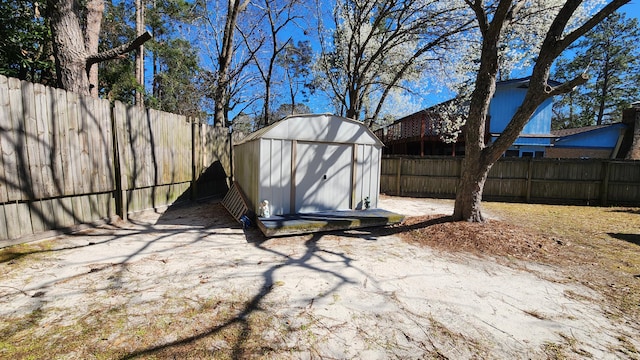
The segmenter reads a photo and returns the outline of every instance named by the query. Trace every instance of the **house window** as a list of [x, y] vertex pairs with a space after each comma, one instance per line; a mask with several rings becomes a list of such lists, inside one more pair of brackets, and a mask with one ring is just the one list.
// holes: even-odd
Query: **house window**
[[519, 157], [520, 155], [520, 154], [519, 150], [507, 150], [505, 153], [505, 157]]

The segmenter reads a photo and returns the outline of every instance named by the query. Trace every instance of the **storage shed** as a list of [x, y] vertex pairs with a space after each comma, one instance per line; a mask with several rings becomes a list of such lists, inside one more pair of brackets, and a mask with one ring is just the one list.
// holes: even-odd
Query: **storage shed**
[[246, 196], [249, 206], [256, 212], [263, 200], [269, 200], [271, 215], [281, 215], [339, 210], [357, 210], [367, 207], [376, 208], [378, 204], [380, 173], [380, 162], [383, 144], [363, 123], [334, 115], [323, 114], [319, 115], [293, 115], [251, 134], [234, 147], [234, 177]]

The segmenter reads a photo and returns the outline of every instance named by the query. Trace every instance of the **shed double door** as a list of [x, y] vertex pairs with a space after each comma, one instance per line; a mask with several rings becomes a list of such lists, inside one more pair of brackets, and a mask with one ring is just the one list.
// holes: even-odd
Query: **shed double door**
[[351, 203], [353, 167], [353, 146], [348, 144], [312, 143], [298, 142], [296, 146], [295, 175], [295, 212], [300, 213], [305, 213], [329, 210], [350, 209]]

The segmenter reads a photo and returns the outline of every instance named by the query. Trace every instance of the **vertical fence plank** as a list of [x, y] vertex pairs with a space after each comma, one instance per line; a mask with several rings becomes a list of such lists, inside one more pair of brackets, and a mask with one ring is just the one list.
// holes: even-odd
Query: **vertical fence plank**
[[126, 110], [124, 104], [118, 101], [116, 101], [112, 110], [113, 117], [114, 159], [115, 197], [116, 214], [120, 216], [123, 220], [127, 221], [127, 210], [126, 205], [128, 201], [126, 191], [128, 183], [126, 171], [124, 167], [124, 160], [126, 159], [125, 134], [126, 127], [125, 129]]
[[64, 185], [65, 186], [63, 166], [63, 161], [66, 161], [62, 155], [63, 149], [63, 145], [61, 139], [60, 124], [62, 121], [60, 115], [60, 104], [58, 104], [58, 100], [56, 88], [46, 87], [47, 97], [47, 105], [50, 116], [49, 128], [50, 146], [51, 180], [55, 196], [61, 196], [65, 195]]
[[44, 188], [41, 169], [41, 162], [39, 148], [39, 139], [38, 135], [36, 111], [34, 91], [34, 84], [24, 81], [21, 82], [23, 106], [24, 125], [26, 150], [26, 161], [25, 167], [27, 170], [28, 177], [26, 181], [29, 186], [24, 188], [28, 195], [28, 199], [36, 199], [44, 196], [43, 188]]
[[399, 196], [403, 195], [402, 194], [401, 184], [402, 180], [402, 158], [398, 158], [397, 160], [396, 177], [396, 181], [395, 183], [396, 187], [396, 191], [395, 193]]
[[601, 182], [602, 185], [600, 189], [601, 192], [600, 197], [600, 201], [602, 206], [606, 206], [608, 202], [609, 179], [611, 170], [611, 161], [606, 161], [606, 159], [603, 163], [602, 179]]
[[[91, 110], [90, 106], [91, 102], [86, 100], [84, 97], [78, 97], [78, 116], [77, 120], [78, 124], [78, 152], [76, 156], [79, 156], [80, 174], [81, 174], [80, 181], [83, 189], [82, 194], [89, 194], [92, 189], [92, 184], [94, 180], [92, 178], [92, 169], [93, 165], [91, 161], [89, 141], [90, 123]], [[83, 210], [88, 212], [88, 208]]]
[[8, 228], [8, 223], [7, 218], [5, 214], [5, 209], [6, 205], [0, 203], [0, 224], [3, 224], [3, 226], [0, 226], [0, 240], [3, 239], [9, 239]]
[[527, 171], [526, 193], [525, 198], [526, 198], [526, 202], [529, 203], [531, 202], [531, 194], [532, 182], [533, 164], [533, 160], [531, 157], [528, 162]]
[[69, 167], [67, 171], [70, 176], [72, 191], [73, 194], [80, 194], [84, 193], [80, 160], [81, 160], [79, 156], [80, 152], [79, 135], [80, 129], [78, 121], [78, 114], [79, 110], [77, 94], [69, 92], [67, 94], [67, 112], [68, 116], [67, 129], [67, 135], [69, 150]]
[[202, 142], [200, 136], [200, 127], [194, 118], [190, 118], [192, 144], [191, 151], [191, 189], [190, 198], [193, 202], [197, 197], [198, 191], [198, 187], [197, 180], [200, 174], [201, 162], [202, 146]]
[[[10, 128], [10, 107], [8, 85], [8, 79], [4, 76], [0, 75], [0, 160], [0, 204], [8, 201], [9, 197], [8, 188], [12, 186], [9, 182], [8, 176], [5, 172], [9, 171], [9, 164], [5, 164], [5, 156], [8, 157], [8, 154], [13, 153], [13, 149], [12, 141], [13, 137]], [[0, 223], [4, 222], [4, 210], [2, 207], [2, 211], [0, 214]], [[0, 238], [6, 237], [6, 230], [2, 233], [0, 233]]]
[[50, 102], [48, 98], [48, 92], [45, 86], [41, 84], [34, 84], [35, 110], [37, 129], [37, 141], [40, 159], [41, 173], [43, 184], [42, 192], [40, 198], [49, 198], [58, 195], [55, 189], [54, 182], [52, 156], [53, 146], [52, 139]]
[[14, 201], [26, 198], [28, 185], [27, 178], [28, 174], [26, 157], [25, 136], [23, 121], [23, 109], [21, 83], [20, 80], [13, 78], [8, 78], [8, 92], [11, 109], [10, 119], [7, 125], [8, 129], [7, 133], [12, 135], [8, 150], [3, 144], [3, 154], [5, 166], [7, 169], [5, 173], [7, 184], [8, 201]]
[[66, 91], [59, 89], [52, 89], [55, 105], [55, 125], [56, 137], [59, 160], [59, 173], [56, 174], [61, 183], [61, 191], [62, 195], [72, 195], [74, 189], [73, 185], [72, 172], [70, 150], [70, 130], [68, 125], [69, 119], [69, 114]]

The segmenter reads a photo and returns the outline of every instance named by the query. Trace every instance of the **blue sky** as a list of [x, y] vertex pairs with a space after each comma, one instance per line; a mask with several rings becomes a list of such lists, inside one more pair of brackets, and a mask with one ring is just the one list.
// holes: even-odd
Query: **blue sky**
[[[307, 105], [311, 108], [312, 112], [319, 113], [333, 112], [334, 110], [331, 104], [327, 104], [325, 100], [319, 97], [312, 97]], [[430, 94], [425, 94], [424, 103], [428, 106], [434, 105], [448, 99], [454, 95], [453, 93], [446, 91], [442, 91], [442, 92]], [[620, 8], [629, 17], [636, 17], [640, 22], [640, 0], [634, 0]]]

